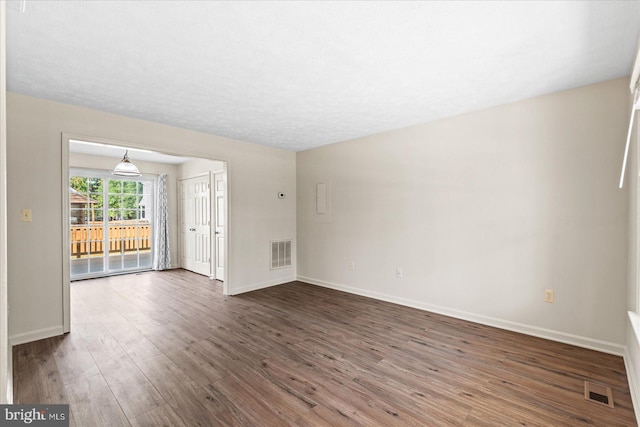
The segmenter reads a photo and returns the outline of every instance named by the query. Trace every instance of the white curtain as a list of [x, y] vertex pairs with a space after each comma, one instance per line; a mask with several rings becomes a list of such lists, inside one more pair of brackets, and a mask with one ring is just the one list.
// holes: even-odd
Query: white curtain
[[168, 207], [167, 188], [167, 174], [160, 174], [157, 181], [155, 220], [154, 254], [153, 267], [154, 270], [163, 270], [171, 268], [169, 231]]

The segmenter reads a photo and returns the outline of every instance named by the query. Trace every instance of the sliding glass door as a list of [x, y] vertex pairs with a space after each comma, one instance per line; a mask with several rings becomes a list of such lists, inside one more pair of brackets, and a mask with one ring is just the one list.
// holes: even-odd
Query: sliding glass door
[[72, 275], [86, 276], [92, 273], [102, 274], [105, 268], [104, 257], [104, 197], [102, 188], [103, 183], [101, 178], [72, 176], [70, 180], [70, 219], [71, 241], [71, 271]]
[[148, 177], [128, 178], [121, 179], [110, 175], [108, 172], [84, 169], [71, 169], [69, 186], [70, 198], [70, 210], [71, 280], [81, 279], [151, 269], [153, 240], [154, 179]]

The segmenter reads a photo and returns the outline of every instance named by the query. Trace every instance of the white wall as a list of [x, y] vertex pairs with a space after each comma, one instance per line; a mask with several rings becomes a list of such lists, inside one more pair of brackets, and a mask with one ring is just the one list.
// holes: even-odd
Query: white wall
[[7, 252], [6, 205], [7, 200], [6, 191], [6, 105], [6, 2], [0, 2], [0, 404], [12, 403], [12, 380], [11, 363], [12, 357], [8, 334], [8, 318]]
[[[169, 213], [170, 229], [170, 246], [171, 262], [172, 268], [179, 268], [178, 249], [178, 207], [177, 180], [179, 176], [179, 165], [136, 160], [134, 155], [130, 155], [131, 160], [139, 169], [141, 173], [158, 175], [162, 173], [167, 174], [167, 186]], [[118, 158], [69, 152], [69, 163], [70, 167], [80, 167], [104, 170], [112, 170], [123, 158]]]
[[[16, 94], [8, 93], [8, 217], [10, 334], [15, 340], [25, 341], [57, 334], [62, 330], [62, 264], [67, 261], [62, 259], [62, 152], [61, 133], [126, 142], [131, 147], [147, 147], [158, 151], [190, 157], [202, 157], [228, 161], [229, 209], [229, 236], [228, 279], [232, 294], [295, 279], [295, 269], [270, 271], [265, 264], [257, 265], [257, 253], [265, 251], [271, 239], [282, 234], [295, 236], [296, 207], [295, 194], [295, 153], [159, 124]], [[20, 212], [21, 208], [32, 208], [33, 223], [21, 223]], [[283, 201], [276, 198], [277, 191], [287, 191], [291, 196]]]
[[[505, 105], [405, 129], [375, 135], [297, 153], [298, 221], [298, 275], [301, 280], [419, 307], [514, 330], [622, 354], [625, 342], [628, 193], [616, 189], [628, 118], [627, 82], [625, 78]], [[331, 182], [331, 223], [324, 223], [315, 212], [315, 183]], [[555, 304], [542, 301], [545, 288], [555, 290]], [[395, 278], [396, 267], [403, 270], [403, 279]]]

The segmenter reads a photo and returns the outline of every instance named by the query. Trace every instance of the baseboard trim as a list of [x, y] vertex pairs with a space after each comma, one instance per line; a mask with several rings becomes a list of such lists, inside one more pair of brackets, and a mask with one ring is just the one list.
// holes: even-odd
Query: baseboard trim
[[410, 307], [440, 314], [468, 321], [550, 340], [560, 342], [619, 356], [624, 356], [626, 347], [622, 345], [538, 327], [510, 321], [448, 308], [400, 297], [393, 296], [376, 292], [338, 284], [304, 276], [298, 276], [298, 280], [306, 283], [375, 299]]
[[636, 312], [628, 311], [627, 338], [627, 345], [625, 349], [624, 362], [631, 396], [635, 414], [640, 426], [640, 385], [638, 381], [637, 373], [635, 369], [630, 349], [633, 348], [636, 353], [640, 347], [640, 317]]
[[637, 418], [640, 414], [640, 403], [638, 400], [638, 392], [640, 391], [639, 384], [637, 384], [635, 372], [633, 366], [631, 362], [631, 356], [628, 350], [628, 347], [625, 347], [625, 353], [623, 358], [629, 386], [634, 412]]
[[63, 335], [63, 326], [57, 326], [55, 327], [42, 329], [18, 334], [13, 335], [9, 337], [9, 342], [11, 346], [13, 346], [48, 338]]
[[230, 290], [230, 295], [238, 295], [249, 292], [270, 287], [275, 286], [294, 281], [297, 281], [295, 276], [290, 277], [282, 278], [273, 280], [244, 286], [236, 288]]
[[13, 353], [10, 347], [8, 357], [8, 375], [7, 388], [6, 392], [7, 394], [6, 398], [7, 400], [7, 404], [13, 404], [13, 386], [14, 388], [13, 381]]

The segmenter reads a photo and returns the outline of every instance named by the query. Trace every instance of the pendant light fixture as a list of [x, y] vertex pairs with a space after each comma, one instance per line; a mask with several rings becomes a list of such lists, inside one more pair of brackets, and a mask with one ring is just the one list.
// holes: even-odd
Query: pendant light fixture
[[130, 161], [128, 157], [128, 150], [127, 150], [122, 160], [115, 168], [112, 173], [112, 174], [116, 176], [131, 177], [136, 177], [141, 176], [139, 169], [132, 163]]

